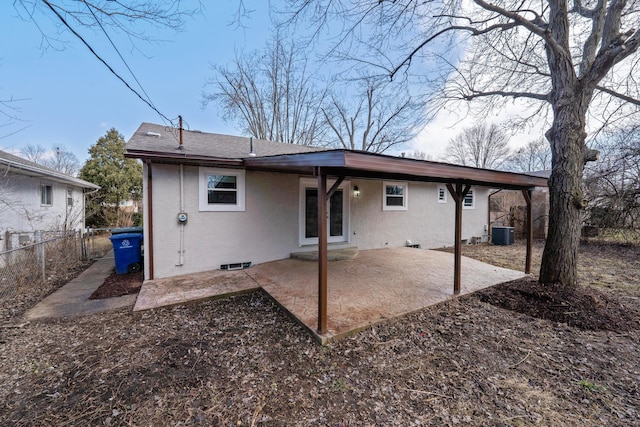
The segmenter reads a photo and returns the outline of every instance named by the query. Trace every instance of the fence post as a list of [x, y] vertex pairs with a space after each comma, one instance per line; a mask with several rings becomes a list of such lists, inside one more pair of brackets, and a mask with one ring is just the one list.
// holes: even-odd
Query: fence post
[[92, 228], [88, 228], [86, 246], [86, 255], [88, 260], [91, 260], [91, 248], [93, 237], [93, 232]]
[[37, 246], [35, 249], [37, 259], [39, 257], [42, 280], [43, 282], [46, 281], [46, 273], [45, 269], [46, 263], [46, 254], [43, 241], [43, 236], [42, 231], [34, 231], [34, 239]]

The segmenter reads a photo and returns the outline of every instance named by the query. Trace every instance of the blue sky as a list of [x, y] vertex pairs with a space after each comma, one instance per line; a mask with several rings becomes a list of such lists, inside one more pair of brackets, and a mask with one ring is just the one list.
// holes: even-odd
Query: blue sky
[[[18, 17], [11, 0], [0, 3], [0, 37], [3, 41], [0, 51], [0, 99], [20, 99], [12, 104], [20, 120], [9, 126], [0, 127], [0, 150], [16, 151], [29, 144], [38, 144], [48, 149], [61, 145], [74, 153], [82, 164], [87, 159], [89, 147], [110, 128], [114, 127], [128, 139], [142, 121], [162, 123], [162, 119], [125, 86], [79, 42], [70, 35], [63, 36], [70, 42], [63, 50], [43, 49], [41, 34], [34, 24]], [[211, 62], [226, 63], [233, 59], [235, 52], [262, 48], [271, 34], [268, 3], [263, 1], [247, 2], [254, 11], [241, 29], [232, 23], [238, 4], [237, 0], [220, 0], [204, 9], [203, 14], [187, 20], [183, 32], [178, 33], [168, 30], [157, 34], [156, 38], [169, 41], [160, 43], [135, 42], [141, 53], [134, 51], [126, 40], [120, 39], [116, 43], [153, 103], [167, 117], [174, 118], [181, 114], [190, 128], [213, 132], [238, 134], [231, 123], [225, 124], [212, 104], [203, 110], [201, 101], [206, 79], [213, 76], [210, 66]], [[106, 40], [97, 33], [85, 32], [84, 35], [116, 70], [131, 83], [135, 82]], [[10, 136], [5, 136], [25, 126], [29, 127]]]
[[[16, 99], [12, 104], [19, 121], [4, 127], [4, 118], [0, 116], [0, 149], [15, 152], [28, 145], [40, 145], [47, 149], [62, 146], [74, 153], [82, 164], [87, 159], [89, 147], [114, 126], [127, 140], [142, 122], [163, 123], [162, 119], [126, 87], [77, 40], [69, 33], [63, 37], [69, 43], [60, 50], [43, 48], [41, 33], [35, 25], [18, 17], [12, 1], [0, 2], [0, 37], [3, 42], [0, 51], [0, 100]], [[262, 0], [245, 0], [244, 4], [253, 10], [240, 29], [234, 22], [239, 0], [218, 0], [208, 3], [203, 13], [186, 20], [182, 33], [166, 30], [154, 34], [154, 38], [165, 42], [151, 43], [136, 41], [134, 50], [129, 40], [112, 33], [122, 54], [156, 107], [170, 119], [183, 115], [187, 128], [219, 133], [240, 134], [233, 124], [224, 122], [213, 104], [202, 109], [202, 96], [207, 78], [214, 77], [211, 63], [228, 64], [238, 52], [262, 49], [272, 33], [269, 11], [270, 2]], [[401, 148], [410, 153], [416, 150], [424, 151], [437, 161], [444, 154], [447, 143], [464, 127], [474, 124], [474, 117], [461, 118], [451, 114], [441, 114], [412, 141]], [[83, 35], [117, 72], [135, 86], [135, 82], [103, 34], [84, 29]], [[543, 133], [542, 129], [528, 129], [511, 139], [518, 146]], [[49, 34], [55, 34], [55, 29], [45, 20], [39, 23]], [[198, 0], [183, 0], [185, 4], [199, 5]], [[515, 109], [511, 104], [507, 113]]]

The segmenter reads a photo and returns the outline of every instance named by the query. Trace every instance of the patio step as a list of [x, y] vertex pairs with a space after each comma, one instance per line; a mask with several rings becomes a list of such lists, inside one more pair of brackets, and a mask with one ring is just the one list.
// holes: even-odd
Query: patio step
[[[327, 250], [327, 260], [329, 261], [350, 260], [355, 258], [358, 254], [358, 247], [347, 247], [347, 248]], [[290, 254], [290, 258], [295, 259], [314, 261], [318, 260], [318, 251], [308, 251], [306, 252], [295, 252]]]

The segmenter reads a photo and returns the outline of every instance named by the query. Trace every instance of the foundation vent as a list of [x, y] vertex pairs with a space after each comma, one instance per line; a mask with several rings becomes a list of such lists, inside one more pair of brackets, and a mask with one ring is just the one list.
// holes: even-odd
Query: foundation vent
[[240, 262], [238, 263], [234, 263], [224, 264], [220, 265], [220, 270], [237, 270], [249, 268], [251, 266], [251, 262]]

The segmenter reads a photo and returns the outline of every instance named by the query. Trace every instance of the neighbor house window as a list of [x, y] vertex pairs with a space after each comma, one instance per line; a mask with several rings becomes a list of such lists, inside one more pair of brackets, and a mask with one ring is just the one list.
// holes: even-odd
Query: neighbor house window
[[73, 191], [71, 188], [67, 188], [67, 206], [73, 206]]
[[41, 205], [50, 206], [52, 205], [52, 186], [50, 185], [41, 184]]
[[463, 209], [474, 209], [475, 205], [474, 201], [475, 201], [474, 193], [474, 189], [470, 189], [465, 196], [463, 200]]
[[383, 182], [383, 210], [407, 210], [408, 183], [404, 182]]
[[439, 186], [437, 190], [438, 192], [438, 203], [447, 203], [447, 194], [448, 190], [443, 186]]
[[245, 170], [222, 169], [200, 168], [200, 211], [245, 211]]

